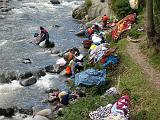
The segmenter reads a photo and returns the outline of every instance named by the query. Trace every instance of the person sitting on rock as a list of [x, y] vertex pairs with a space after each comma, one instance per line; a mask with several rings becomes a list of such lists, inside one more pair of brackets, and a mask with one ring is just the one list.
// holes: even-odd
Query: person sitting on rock
[[102, 27], [105, 28], [107, 27], [107, 23], [110, 18], [106, 15], [104, 15], [101, 20], [102, 20], [103, 24]]
[[41, 42], [45, 40], [45, 43], [46, 45], [49, 44], [49, 34], [47, 30], [40, 26], [41, 34], [40, 32]]

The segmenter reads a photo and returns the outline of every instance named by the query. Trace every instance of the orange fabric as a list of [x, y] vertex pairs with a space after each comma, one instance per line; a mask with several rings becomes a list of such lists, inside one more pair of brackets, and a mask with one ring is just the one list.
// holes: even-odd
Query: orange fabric
[[66, 68], [66, 73], [67, 75], [71, 74], [71, 68], [72, 67], [68, 66]]

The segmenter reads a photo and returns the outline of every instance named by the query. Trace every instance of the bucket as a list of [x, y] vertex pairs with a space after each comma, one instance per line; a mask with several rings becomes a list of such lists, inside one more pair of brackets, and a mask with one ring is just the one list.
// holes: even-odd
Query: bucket
[[84, 40], [82, 44], [83, 44], [84, 48], [85, 48], [89, 49], [93, 42], [92, 40]]

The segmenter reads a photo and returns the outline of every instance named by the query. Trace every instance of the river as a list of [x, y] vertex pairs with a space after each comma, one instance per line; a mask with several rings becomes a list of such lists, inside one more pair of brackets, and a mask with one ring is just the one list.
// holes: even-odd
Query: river
[[[74, 31], [78, 31], [79, 27], [79, 23], [71, 17], [72, 10], [79, 6], [84, 1], [80, 0], [61, 0], [61, 5], [53, 5], [47, 0], [11, 0], [9, 4], [13, 8], [8, 14], [4, 15], [5, 18], [0, 20], [0, 54], [1, 55], [0, 60], [1, 64], [0, 65], [0, 72], [11, 71], [21, 72], [35, 70], [39, 68], [43, 68], [45, 66], [54, 64], [57, 58], [55, 55], [50, 54], [50, 52], [39, 47], [29, 42], [33, 41], [33, 36], [35, 32], [39, 32], [39, 26], [42, 26], [48, 30], [50, 35], [50, 41], [54, 41], [57, 48], [63, 51], [68, 48], [75, 47], [79, 47], [82, 40], [74, 35]], [[28, 87], [24, 87], [20, 86], [18, 81], [14, 80], [8, 84], [0, 84], [0, 107], [5, 107], [3, 108], [15, 106], [26, 108], [30, 108], [34, 106], [40, 105], [45, 106], [41, 101], [48, 97], [45, 91], [50, 88], [54, 88], [67, 89], [67, 87], [64, 82], [65, 79], [61, 76], [56, 74], [55, 75], [51, 74], [47, 74], [46, 76], [40, 78], [37, 83], [33, 85]], [[31, 64], [25, 64], [21, 61], [26, 58], [30, 58], [32, 62]], [[12, 118], [11, 120], [19, 120], [23, 119], [18, 115]], [[9, 118], [0, 117], [0, 120], [10, 120]], [[61, 27], [55, 27], [55, 25], [59, 25]]]

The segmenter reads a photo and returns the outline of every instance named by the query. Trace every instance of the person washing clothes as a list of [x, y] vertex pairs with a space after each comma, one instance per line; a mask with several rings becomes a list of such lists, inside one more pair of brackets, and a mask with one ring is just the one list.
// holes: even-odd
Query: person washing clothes
[[105, 28], [107, 27], [107, 22], [110, 18], [108, 17], [110, 16], [104, 15], [101, 20], [102, 20], [103, 24], [102, 27]]
[[40, 29], [41, 33], [40, 34], [41, 38], [41, 42], [45, 40], [45, 44], [48, 44], [49, 42], [49, 34], [47, 30], [40, 26]]

